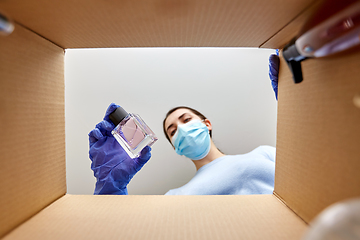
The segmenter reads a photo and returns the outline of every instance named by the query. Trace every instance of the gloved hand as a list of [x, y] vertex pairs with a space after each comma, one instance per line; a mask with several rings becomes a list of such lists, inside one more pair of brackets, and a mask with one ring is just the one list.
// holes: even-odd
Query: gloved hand
[[276, 55], [274, 54], [270, 55], [269, 60], [269, 75], [272, 85], [274, 92], [275, 92], [276, 100], [279, 98], [277, 97], [278, 91], [278, 76], [280, 60], [278, 54], [279, 56], [278, 50], [276, 50]]
[[127, 186], [132, 178], [143, 166], [151, 157], [151, 148], [147, 146], [141, 152], [139, 157], [134, 159], [130, 158], [110, 132], [116, 127], [109, 119], [109, 114], [113, 112], [119, 106], [113, 103], [108, 108], [105, 115], [104, 120], [97, 124], [95, 128], [89, 134], [89, 141], [90, 145], [89, 156], [92, 162], [91, 167], [97, 180], [94, 194], [109, 194], [128, 195]]

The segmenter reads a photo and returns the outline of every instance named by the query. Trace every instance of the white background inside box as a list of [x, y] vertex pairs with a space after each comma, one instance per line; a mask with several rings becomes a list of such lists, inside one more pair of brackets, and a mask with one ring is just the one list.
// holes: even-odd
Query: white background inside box
[[121, 49], [67, 49], [65, 56], [65, 99], [67, 186], [69, 194], [94, 194], [95, 179], [90, 168], [91, 162], [88, 156], [88, 134], [103, 117], [109, 104], [113, 102], [123, 107], [126, 111], [139, 114], [160, 139], [152, 146], [152, 158], [132, 180], [128, 186], [129, 194], [164, 194], [169, 190], [184, 185], [194, 176], [196, 169], [189, 159], [177, 155], [163, 134], [162, 122], [168, 110], [179, 105], [185, 105], [196, 109], [205, 115], [213, 123], [213, 139], [218, 148], [226, 154], [234, 155], [246, 153], [261, 145], [276, 145], [276, 124], [277, 104], [268, 74], [268, 57], [275, 52], [271, 49], [243, 48], [123, 48]]

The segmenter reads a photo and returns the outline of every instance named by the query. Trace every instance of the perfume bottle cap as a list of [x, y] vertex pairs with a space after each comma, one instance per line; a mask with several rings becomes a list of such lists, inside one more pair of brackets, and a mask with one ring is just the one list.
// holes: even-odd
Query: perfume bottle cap
[[122, 107], [119, 107], [109, 115], [109, 119], [113, 122], [116, 127], [128, 114]]

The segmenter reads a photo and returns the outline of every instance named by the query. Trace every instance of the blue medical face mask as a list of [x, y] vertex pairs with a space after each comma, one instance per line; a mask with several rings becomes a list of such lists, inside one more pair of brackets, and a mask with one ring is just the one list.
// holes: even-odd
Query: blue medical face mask
[[193, 160], [198, 160], [202, 159], [207, 156], [210, 150], [211, 144], [210, 138], [209, 131], [206, 125], [199, 120], [196, 119], [181, 125], [179, 125], [175, 134], [172, 139], [172, 143], [175, 148], [176, 154], [183, 155]]

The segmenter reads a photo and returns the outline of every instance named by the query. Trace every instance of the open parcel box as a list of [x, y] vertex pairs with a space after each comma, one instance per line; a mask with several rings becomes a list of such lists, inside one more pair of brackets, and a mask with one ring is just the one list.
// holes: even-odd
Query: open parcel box
[[360, 94], [360, 52], [356, 51], [336, 57], [303, 61], [304, 82], [295, 85], [286, 64], [282, 59], [279, 78], [279, 89], [275, 189], [273, 195], [227, 196], [83, 196], [66, 194], [65, 155], [64, 78], [64, 48], [144, 47], [246, 47], [281, 48], [295, 36], [308, 16], [313, 12], [319, 1], [309, 0], [251, 0], [194, 1], [180, 0], [102, 1], [86, 0], [70, 1], [24, 0], [0, 1], [0, 8], [15, 20], [15, 31], [7, 37], [0, 37], [1, 123], [1, 158], [0, 205], [1, 211], [0, 236], [8, 239], [299, 239], [315, 216], [330, 204], [360, 195], [360, 109], [353, 104], [354, 96]]

